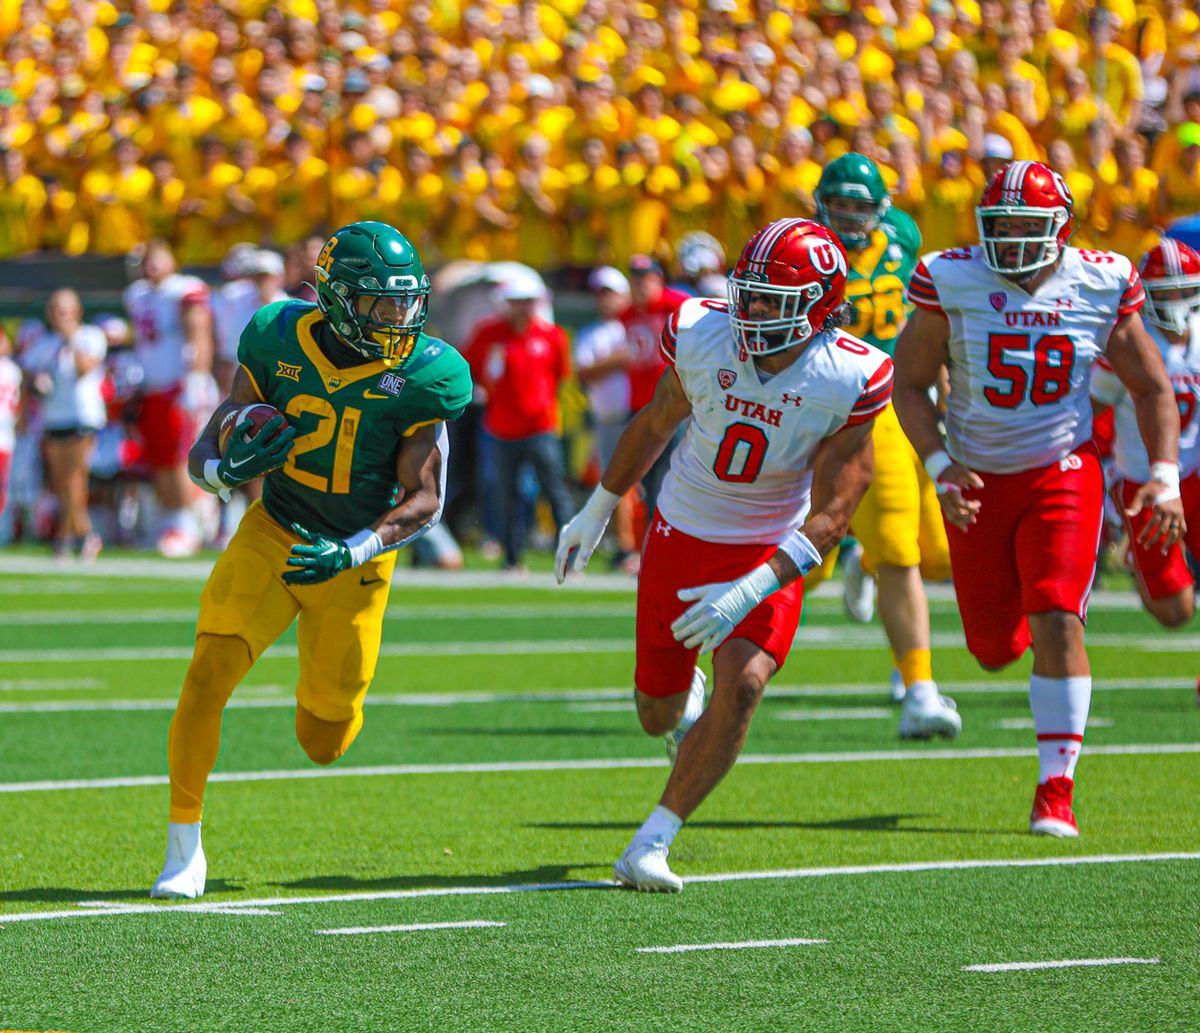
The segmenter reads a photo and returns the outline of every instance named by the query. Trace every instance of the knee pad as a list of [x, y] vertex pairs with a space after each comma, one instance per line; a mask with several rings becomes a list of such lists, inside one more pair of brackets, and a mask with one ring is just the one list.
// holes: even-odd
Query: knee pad
[[184, 680], [181, 703], [185, 700], [193, 705], [223, 707], [238, 684], [252, 665], [253, 660], [247, 643], [241, 637], [204, 634], [197, 637], [193, 658]]
[[363, 724], [363, 714], [360, 709], [349, 719], [338, 721], [326, 721], [317, 717], [304, 707], [298, 704], [296, 710], [296, 735], [299, 743], [313, 762], [322, 765], [331, 764], [343, 755], [356, 738]]

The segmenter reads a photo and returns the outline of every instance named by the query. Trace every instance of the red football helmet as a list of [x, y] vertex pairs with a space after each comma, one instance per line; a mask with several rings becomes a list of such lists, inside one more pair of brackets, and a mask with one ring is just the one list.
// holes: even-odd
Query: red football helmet
[[752, 237], [743, 250], [727, 283], [731, 327], [738, 345], [753, 356], [769, 354], [802, 343], [831, 325], [845, 303], [848, 264], [844, 247], [834, 232], [816, 222], [798, 217], [774, 221]]
[[[1073, 226], [1073, 198], [1064, 178], [1043, 163], [1024, 160], [1012, 162], [993, 176], [987, 185], [977, 209], [977, 221], [986, 264], [994, 271], [1004, 276], [1022, 277], [1056, 261], [1069, 241]], [[1021, 235], [997, 232], [998, 219], [1020, 222], [1037, 219], [1042, 231], [1031, 233], [1027, 230]], [[1011, 245], [1021, 245], [1015, 253], [1003, 258], [1002, 251], [1010, 251]], [[1032, 256], [1028, 254], [1030, 244], [1037, 245]]]
[[1200, 311], [1200, 255], [1189, 245], [1170, 238], [1165, 238], [1142, 258], [1139, 268], [1146, 292], [1146, 316], [1149, 321], [1163, 329], [1178, 334], [1186, 333], [1190, 319]]

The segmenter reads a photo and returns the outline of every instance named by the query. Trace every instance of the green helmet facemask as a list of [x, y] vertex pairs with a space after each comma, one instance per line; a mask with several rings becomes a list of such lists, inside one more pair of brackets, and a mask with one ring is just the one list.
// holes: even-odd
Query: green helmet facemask
[[[816, 212], [818, 220], [835, 232], [850, 251], [866, 247], [890, 205], [889, 193], [877, 165], [869, 158], [856, 152], [849, 152], [825, 166], [815, 191]], [[837, 204], [834, 199], [844, 199], [853, 202], [858, 211], [846, 211], [847, 205]], [[837, 210], [831, 211], [831, 202]]]
[[430, 282], [415, 246], [401, 233], [389, 224], [368, 221], [349, 224], [336, 232], [323, 247], [316, 264], [317, 304], [339, 340], [371, 360], [381, 360], [392, 366], [402, 365], [411, 353], [427, 317]]

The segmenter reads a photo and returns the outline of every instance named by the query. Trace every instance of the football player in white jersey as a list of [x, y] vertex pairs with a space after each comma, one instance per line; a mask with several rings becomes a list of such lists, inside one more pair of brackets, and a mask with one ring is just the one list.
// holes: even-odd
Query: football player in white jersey
[[[1194, 556], [1200, 556], [1200, 277], [1200, 254], [1186, 244], [1167, 238], [1145, 255], [1138, 266], [1147, 296], [1145, 311], [1149, 333], [1161, 351], [1174, 392], [1180, 416], [1179, 476], [1187, 530], [1183, 542]], [[1128, 533], [1137, 586], [1147, 611], [1167, 628], [1187, 624], [1194, 614], [1193, 580], [1180, 543], [1165, 549], [1148, 544], [1148, 528], [1155, 515], [1151, 507], [1132, 509], [1151, 477], [1151, 462], [1139, 432], [1135, 405], [1109, 363], [1102, 358], [1092, 376], [1091, 395], [1098, 408], [1115, 405], [1114, 459], [1121, 479], [1112, 489]]]
[[[993, 176], [976, 211], [982, 245], [927, 254], [913, 273], [908, 294], [917, 307], [897, 343], [895, 407], [900, 423], [938, 486], [950, 546], [953, 576], [968, 647], [984, 668], [1001, 669], [1034, 648], [1030, 698], [1038, 742], [1039, 776], [1031, 819], [1031, 832], [1061, 836], [1079, 835], [1072, 807], [1075, 769], [1090, 703], [1091, 679], [1083, 635], [1102, 521], [1103, 481], [1098, 454], [1091, 440], [1090, 367], [1102, 353], [1128, 391], [1154, 464], [1147, 484], [1129, 508], [1153, 510], [1146, 540], [1173, 546], [1185, 529], [1176, 467], [1179, 423], [1173, 392], [1157, 349], [1140, 321], [1144, 293], [1138, 273], [1122, 255], [1068, 247], [1073, 219], [1072, 196], [1062, 177], [1041, 162], [1017, 161]], [[937, 413], [926, 392], [944, 364], [951, 372], [945, 443], [939, 434]]]
[[[681, 826], [735, 762], [766, 684], [785, 662], [800, 619], [803, 575], [838, 544], [873, 472], [871, 427], [891, 396], [892, 362], [884, 353], [836, 329], [844, 305], [848, 266], [844, 248], [833, 232], [807, 219], [783, 219], [768, 225], [747, 243], [728, 283], [728, 301], [689, 299], [672, 315], [662, 333], [661, 350], [668, 363], [651, 403], [632, 418], [594, 494], [561, 532], [556, 560], [558, 580], [587, 564], [620, 497], [641, 479], [685, 420], [686, 434], [674, 453], [645, 542], [638, 589], [635, 694], [638, 716], [647, 734], [666, 737], [675, 765], [660, 801], [613, 868], [618, 882], [640, 890], [679, 891], [683, 881], [668, 868], [668, 849]], [[699, 653], [714, 650], [712, 699], [704, 709], [705, 678], [695, 665]]]
[[169, 245], [160, 239], [147, 242], [142, 261], [142, 277], [125, 290], [124, 305], [134, 334], [135, 353], [144, 373], [136, 427], [142, 442], [144, 459], [151, 468], [156, 497], [163, 512], [163, 527], [157, 546], [161, 554], [172, 557], [191, 555], [200, 547], [199, 535], [190, 504], [195, 492], [187, 473], [186, 458], [195, 433], [195, 422], [184, 401], [185, 384], [190, 374], [209, 379], [213, 360], [212, 323], [208, 288], [199, 278], [179, 274]]

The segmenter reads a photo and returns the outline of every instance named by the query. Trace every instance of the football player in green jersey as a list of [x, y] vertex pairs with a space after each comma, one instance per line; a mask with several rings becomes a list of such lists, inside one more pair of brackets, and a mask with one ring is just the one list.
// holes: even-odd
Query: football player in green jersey
[[[950, 573], [948, 545], [935, 488], [890, 407], [876, 418], [873, 434], [875, 469], [873, 480], [852, 520], [852, 531], [862, 544], [861, 556], [849, 556], [845, 565], [847, 610], [854, 619], [870, 620], [871, 574], [878, 580], [878, 609], [892, 649], [895, 667], [891, 698], [904, 701], [899, 730], [904, 738], [955, 737], [962, 725], [952, 701], [940, 695], [933, 680], [928, 602], [922, 577], [943, 581]], [[870, 158], [853, 151], [826, 165], [814, 193], [818, 219], [835, 232], [846, 246], [850, 269], [846, 295], [854, 313], [848, 331], [891, 355], [906, 316], [905, 289], [919, 258], [921, 236], [911, 217], [891, 206], [889, 193], [878, 167]]]
[[[472, 386], [467, 363], [451, 346], [424, 333], [430, 284], [415, 247], [393, 226], [363, 221], [342, 228], [326, 242], [315, 267], [317, 302], [285, 301], [262, 307], [241, 336], [234, 384], [191, 450], [188, 469], [197, 485], [218, 494], [255, 477], [265, 477], [262, 500], [251, 505], [202, 592], [193, 657], [169, 732], [170, 803], [166, 862], [150, 896], [194, 899], [205, 892], [206, 865], [200, 835], [203, 793], [218, 752], [223, 709], [231, 694], [262, 652], [298, 617], [297, 739], [314, 762], [328, 765], [346, 752], [362, 725], [362, 702], [375, 670], [396, 549], [427, 531], [440, 518], [445, 475], [445, 422], [459, 417], [471, 400]], [[219, 429], [226, 416], [261, 401], [282, 411], [248, 441], [249, 420], [238, 424], [222, 456], [218, 451]]]

